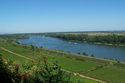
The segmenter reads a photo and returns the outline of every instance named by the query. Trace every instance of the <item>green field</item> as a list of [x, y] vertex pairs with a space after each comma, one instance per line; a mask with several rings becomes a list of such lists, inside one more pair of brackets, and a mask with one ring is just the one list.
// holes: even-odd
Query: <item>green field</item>
[[[51, 62], [57, 61], [58, 62], [60, 66], [63, 66], [61, 67], [66, 69], [70, 67], [67, 66], [73, 67], [69, 65], [71, 64], [70, 63], [75, 63], [74, 60], [71, 60], [62, 56], [61, 57], [59, 56], [55, 56], [43, 53], [48, 51], [41, 50], [43, 51], [40, 51], [35, 49], [35, 51], [32, 50], [32, 48], [23, 46], [22, 45], [18, 45], [14, 46], [16, 45], [13, 46], [12, 44], [0, 42], [0, 46], [2, 47], [6, 47], [5, 48], [10, 50], [14, 52], [30, 58], [33, 59], [35, 60], [33, 61], [38, 61], [39, 59], [43, 59], [41, 58], [46, 56], [49, 60]], [[30, 61], [26, 59], [15, 55], [5, 51], [2, 49], [0, 49], [0, 54], [5, 56], [2, 56], [6, 59], [8, 59], [20, 64], [30, 63], [32, 61]], [[85, 82], [86, 83], [99, 83], [93, 80], [90, 80], [85, 78], [81, 78], [78, 76], [73, 76], [73, 80], [76, 81], [74, 80], [78, 81], [78, 79], [81, 83]], [[67, 64], [65, 63], [66, 62], [64, 61], [71, 62], [65, 66], [63, 65]], [[79, 62], [75, 64], [73, 64], [74, 66], [78, 64]], [[83, 64], [85, 63], [82, 64], [87, 65], [88, 63]], [[79, 69], [78, 71], [80, 71]], [[83, 71], [85, 71], [84, 69]], [[87, 72], [87, 69], [86, 70]]]
[[[91, 80], [79, 77], [80, 76], [74, 76], [73, 79], [74, 83], [78, 82], [78, 83], [100, 83], [92, 80]], [[79, 82], [77, 81], [79, 80]], [[75, 79], [75, 80], [74, 81], [74, 79]]]
[[124, 83], [125, 81], [124, 76], [125, 78], [125, 69], [120, 69], [112, 67], [106, 66], [108, 67], [105, 67], [101, 69], [97, 70], [87, 73], [87, 75], [97, 78], [104, 80], [106, 79], [107, 82], [112, 83]]
[[[29, 46], [27, 46], [15, 43], [16, 42], [7, 43], [9, 42], [3, 42], [3, 40], [0, 40], [0, 47], [3, 47], [15, 53], [17, 53], [23, 56], [28, 57], [34, 60], [34, 61], [38, 61], [43, 57], [47, 57], [50, 62], [58, 61], [56, 62], [64, 69], [70, 71], [75, 72], [86, 75], [90, 77], [93, 77], [98, 79], [103, 80], [110, 83], [124, 83], [125, 81], [124, 76], [125, 78], [125, 69], [116, 67], [115, 65], [111, 65], [110, 63], [114, 64], [115, 62], [103, 60], [96, 59], [85, 57], [80, 56], [76, 56], [71, 54], [55, 51], [52, 51], [38, 48]], [[24, 58], [17, 56], [2, 49], [0, 49], [0, 54], [2, 54], [4, 58], [13, 60], [14, 61], [20, 64], [22, 64], [30, 62], [31, 61]], [[78, 77], [75, 76], [76, 81], [78, 79], [82, 81], [82, 82], [89, 83], [97, 83], [96, 81], [90, 80], [83, 78]], [[88, 60], [85, 60], [86, 59]]]

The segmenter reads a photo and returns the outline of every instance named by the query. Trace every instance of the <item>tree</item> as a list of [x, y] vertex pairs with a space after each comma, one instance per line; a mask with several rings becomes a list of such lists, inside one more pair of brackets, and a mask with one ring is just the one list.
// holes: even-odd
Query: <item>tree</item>
[[91, 57], [94, 57], [94, 54], [91, 54]]
[[44, 56], [42, 63], [37, 64], [39, 65], [39, 70], [34, 73], [34, 82], [37, 83], [72, 83], [72, 81], [70, 79], [70, 75], [67, 73], [63, 71], [62, 71], [60, 66], [58, 66], [57, 62], [56, 62], [52, 64], [48, 63], [48, 59], [45, 57]]
[[80, 52], [79, 52], [76, 54], [80, 54]]
[[88, 56], [88, 54], [84, 52], [83, 51], [83, 55]]

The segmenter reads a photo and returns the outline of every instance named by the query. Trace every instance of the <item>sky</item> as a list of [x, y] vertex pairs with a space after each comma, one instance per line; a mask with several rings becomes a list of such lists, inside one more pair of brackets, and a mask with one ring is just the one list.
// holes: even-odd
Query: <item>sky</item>
[[75, 31], [99, 31], [118, 30], [125, 30], [125, 0], [0, 0], [0, 33], [27, 33], [46, 32], [56, 32]]

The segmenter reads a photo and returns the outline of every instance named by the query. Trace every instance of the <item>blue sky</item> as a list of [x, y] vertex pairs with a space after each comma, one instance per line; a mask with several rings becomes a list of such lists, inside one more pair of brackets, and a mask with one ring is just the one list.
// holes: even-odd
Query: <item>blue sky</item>
[[74, 31], [89, 31], [116, 30], [125, 30], [125, 0], [0, 0], [0, 33], [11, 33], [30, 32], [53, 32]]

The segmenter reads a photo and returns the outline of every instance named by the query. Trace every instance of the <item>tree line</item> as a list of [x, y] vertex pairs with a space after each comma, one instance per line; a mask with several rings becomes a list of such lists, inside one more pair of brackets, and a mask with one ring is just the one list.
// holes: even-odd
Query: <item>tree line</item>
[[46, 34], [46, 36], [49, 36], [58, 38], [66, 40], [73, 41], [88, 42], [100, 43], [115, 44], [125, 44], [125, 35], [112, 34], [102, 35], [96, 35], [82, 34]]

